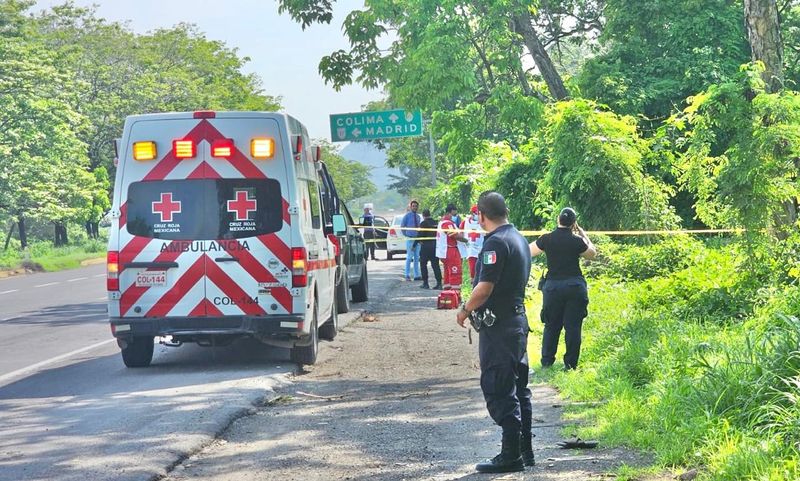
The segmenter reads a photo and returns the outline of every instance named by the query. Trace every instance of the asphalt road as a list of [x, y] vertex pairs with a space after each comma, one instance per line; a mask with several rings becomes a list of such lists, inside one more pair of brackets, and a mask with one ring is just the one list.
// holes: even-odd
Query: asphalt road
[[[288, 351], [243, 341], [226, 347], [205, 348], [189, 345], [178, 348], [157, 347], [152, 367], [145, 369], [126, 369], [107, 325], [104, 264], [68, 271], [0, 279], [0, 394], [0, 481], [43, 480], [151, 480], [164, 474], [168, 468], [210, 442], [235, 419], [249, 411], [283, 383], [298, 368], [288, 361]], [[380, 298], [399, 277], [401, 261], [369, 264], [371, 297]], [[353, 313], [340, 316], [340, 322], [351, 322], [361, 309], [370, 309], [370, 303], [352, 305]], [[330, 348], [322, 343], [323, 352]]]

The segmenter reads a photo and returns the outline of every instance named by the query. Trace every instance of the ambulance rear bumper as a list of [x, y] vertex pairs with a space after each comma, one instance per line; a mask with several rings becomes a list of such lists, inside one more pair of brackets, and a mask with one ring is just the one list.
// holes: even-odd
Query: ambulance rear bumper
[[113, 336], [119, 339], [125, 339], [137, 336], [199, 336], [232, 335], [285, 338], [297, 338], [309, 334], [303, 331], [303, 315], [271, 315], [261, 317], [239, 316], [194, 318], [184, 317], [156, 318], [110, 318]]

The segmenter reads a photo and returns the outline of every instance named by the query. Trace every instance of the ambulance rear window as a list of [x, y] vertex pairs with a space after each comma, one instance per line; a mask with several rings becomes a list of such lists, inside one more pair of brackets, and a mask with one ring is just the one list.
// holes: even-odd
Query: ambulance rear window
[[184, 179], [152, 182], [138, 182], [130, 184], [127, 201], [127, 229], [130, 234], [145, 237], [172, 240], [211, 240], [244, 238], [277, 232], [283, 227], [283, 205], [279, 182], [273, 179]]

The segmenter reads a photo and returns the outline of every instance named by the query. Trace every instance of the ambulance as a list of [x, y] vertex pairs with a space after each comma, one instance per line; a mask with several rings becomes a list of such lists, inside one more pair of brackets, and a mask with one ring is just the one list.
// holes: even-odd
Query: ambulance
[[[332, 339], [337, 334], [336, 282], [337, 270], [335, 238], [325, 234], [324, 204], [321, 200], [318, 150], [311, 147], [305, 126], [291, 116], [279, 113], [198, 111], [185, 113], [161, 113], [127, 117], [118, 147], [118, 165], [114, 187], [107, 264], [107, 285], [111, 331], [118, 343], [126, 367], [146, 367], [152, 362], [155, 337], [174, 347], [190, 341], [205, 346], [224, 345], [242, 337], [253, 337], [267, 345], [289, 348], [292, 361], [310, 365], [316, 361], [320, 338]], [[346, 234], [346, 222], [341, 215], [332, 215], [335, 235]]]

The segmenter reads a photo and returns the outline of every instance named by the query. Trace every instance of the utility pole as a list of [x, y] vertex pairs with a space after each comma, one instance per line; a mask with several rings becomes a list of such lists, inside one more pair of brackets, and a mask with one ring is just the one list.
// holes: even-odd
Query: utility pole
[[437, 184], [436, 167], [435, 150], [435, 146], [430, 126], [431, 124], [431, 119], [424, 122], [428, 131], [429, 149], [431, 165], [431, 177], [432, 185], [434, 188]]

